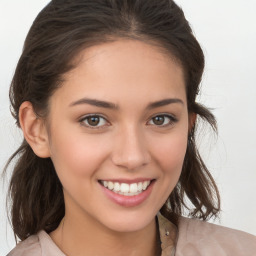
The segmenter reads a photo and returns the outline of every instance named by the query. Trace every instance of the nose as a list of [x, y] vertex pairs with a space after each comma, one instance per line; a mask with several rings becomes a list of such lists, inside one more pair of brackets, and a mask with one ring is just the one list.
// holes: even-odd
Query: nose
[[124, 168], [128, 170], [134, 170], [146, 165], [150, 162], [151, 158], [150, 154], [148, 150], [147, 145], [144, 134], [140, 131], [134, 127], [127, 127], [118, 133], [115, 139], [115, 148], [112, 153], [112, 162], [116, 165]]

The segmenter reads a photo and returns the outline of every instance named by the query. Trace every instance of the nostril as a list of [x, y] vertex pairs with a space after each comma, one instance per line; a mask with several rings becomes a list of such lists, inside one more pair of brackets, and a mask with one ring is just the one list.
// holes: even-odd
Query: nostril
[[137, 169], [150, 163], [151, 160], [150, 156], [147, 156], [146, 153], [142, 154], [141, 153], [133, 154], [135, 153], [129, 154], [124, 154], [118, 153], [120, 154], [117, 154], [112, 157], [112, 161], [116, 166], [123, 167], [127, 169], [132, 171]]

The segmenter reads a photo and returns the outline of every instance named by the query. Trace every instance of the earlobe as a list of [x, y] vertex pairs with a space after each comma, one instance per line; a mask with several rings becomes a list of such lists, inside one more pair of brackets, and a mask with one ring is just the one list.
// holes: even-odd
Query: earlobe
[[31, 103], [27, 101], [26, 101], [21, 104], [19, 111], [19, 117], [20, 125], [24, 135], [24, 137], [34, 152], [38, 157], [45, 158], [50, 157], [49, 143], [48, 138], [48, 134], [45, 125], [44, 121], [42, 118], [38, 118], [34, 111], [33, 107]]

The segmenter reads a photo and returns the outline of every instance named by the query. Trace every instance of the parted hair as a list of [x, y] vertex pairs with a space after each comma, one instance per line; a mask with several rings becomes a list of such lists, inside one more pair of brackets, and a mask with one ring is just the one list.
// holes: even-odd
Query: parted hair
[[[60, 87], [63, 75], [75, 67], [74, 59], [83, 49], [95, 45], [124, 38], [156, 44], [181, 65], [185, 78], [188, 112], [197, 114], [197, 119], [195, 125], [188, 135], [188, 144], [180, 179], [160, 211], [164, 216], [177, 225], [180, 217], [186, 212], [190, 216], [205, 220], [211, 217], [217, 217], [220, 210], [220, 199], [218, 190], [215, 182], [199, 154], [195, 140], [198, 121], [203, 120], [207, 123], [216, 131], [216, 122], [212, 113], [205, 107], [196, 102], [196, 98], [199, 92], [204, 66], [204, 54], [198, 42], [194, 36], [181, 8], [173, 0], [53, 0], [38, 14], [29, 31], [25, 41], [22, 53], [17, 65], [10, 89], [10, 97], [12, 113], [19, 127], [19, 109], [24, 100], [32, 103], [35, 113], [40, 117], [46, 117], [49, 111], [48, 104], [50, 96]], [[18, 239], [23, 240], [42, 229], [49, 233], [57, 228], [65, 213], [64, 199], [62, 186], [54, 168], [51, 158], [39, 158], [33, 151], [25, 139], [8, 161], [5, 170], [13, 168], [9, 188], [10, 218], [14, 233]], [[9, 164], [14, 161], [14, 165]]]

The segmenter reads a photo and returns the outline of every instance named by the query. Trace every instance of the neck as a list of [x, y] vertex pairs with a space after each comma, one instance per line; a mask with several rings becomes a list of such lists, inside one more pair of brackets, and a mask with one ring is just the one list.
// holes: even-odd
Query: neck
[[50, 234], [53, 240], [67, 256], [102, 255], [121, 256], [139, 256], [137, 255], [153, 256], [157, 255], [158, 248], [157, 247], [157, 240], [158, 235], [155, 220], [154, 220], [141, 230], [132, 232], [117, 232], [109, 229], [96, 221], [90, 216], [85, 219], [71, 217], [67, 212], [64, 218], [57, 229]]

